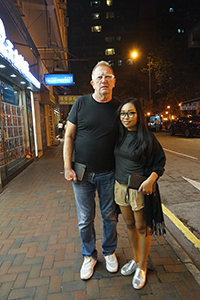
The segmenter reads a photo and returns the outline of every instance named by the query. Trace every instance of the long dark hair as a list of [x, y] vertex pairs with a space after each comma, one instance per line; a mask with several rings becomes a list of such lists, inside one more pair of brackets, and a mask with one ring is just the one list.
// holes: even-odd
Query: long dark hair
[[137, 114], [137, 124], [136, 139], [132, 140], [130, 145], [131, 149], [132, 150], [133, 150], [137, 149], [142, 151], [146, 148], [150, 146], [151, 146], [152, 139], [148, 129], [146, 120], [145, 119], [141, 103], [139, 99], [135, 98], [128, 98], [120, 105], [117, 111], [118, 115], [119, 123], [119, 137], [116, 146], [119, 147], [122, 145], [125, 139], [128, 132], [128, 131], [123, 125], [120, 120], [120, 113], [123, 106], [127, 103], [132, 103], [134, 106], [136, 110]]

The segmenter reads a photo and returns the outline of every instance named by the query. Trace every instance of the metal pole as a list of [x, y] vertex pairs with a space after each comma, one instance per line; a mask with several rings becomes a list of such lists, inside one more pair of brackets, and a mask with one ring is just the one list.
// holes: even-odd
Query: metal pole
[[149, 101], [151, 101], [151, 70], [150, 61], [150, 57], [148, 57], [148, 61], [149, 73]]
[[[3, 127], [2, 122], [3, 124], [2, 115], [2, 104], [1, 91], [0, 94], [0, 141], [2, 145], [3, 148], [2, 130], [3, 130], [2, 125]], [[0, 193], [2, 192], [3, 188], [2, 189], [2, 184], [1, 173], [2, 169], [0, 167]]]

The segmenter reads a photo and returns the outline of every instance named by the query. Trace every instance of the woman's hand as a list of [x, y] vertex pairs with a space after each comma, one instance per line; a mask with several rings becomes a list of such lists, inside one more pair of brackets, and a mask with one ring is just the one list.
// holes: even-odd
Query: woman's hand
[[141, 184], [138, 190], [138, 192], [142, 192], [143, 195], [147, 195], [152, 194], [153, 190], [153, 185], [156, 180], [158, 177], [157, 173], [153, 172], [152, 172], [150, 176]]

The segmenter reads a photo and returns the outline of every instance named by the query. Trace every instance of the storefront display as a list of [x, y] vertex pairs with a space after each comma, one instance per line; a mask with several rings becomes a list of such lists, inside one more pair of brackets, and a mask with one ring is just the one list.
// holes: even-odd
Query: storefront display
[[31, 114], [30, 116], [31, 107], [28, 108], [29, 98], [26, 103], [26, 97], [28, 96], [24, 92], [0, 77], [0, 103], [1, 109], [0, 132], [0, 165], [1, 179], [3, 180], [13, 173], [19, 168], [27, 163], [26, 152], [26, 148], [29, 147], [30, 149], [30, 136], [29, 131], [28, 124], [32, 124], [31, 121]]
[[[24, 128], [22, 112], [21, 108], [19, 106], [11, 105], [6, 103], [2, 103], [3, 120], [4, 136], [4, 148], [1, 141], [1, 143], [0, 147], [1, 151], [0, 156], [1, 166], [2, 166], [15, 160], [19, 158], [24, 158], [25, 156], [25, 141]], [[4, 151], [2, 150], [5, 149]]]

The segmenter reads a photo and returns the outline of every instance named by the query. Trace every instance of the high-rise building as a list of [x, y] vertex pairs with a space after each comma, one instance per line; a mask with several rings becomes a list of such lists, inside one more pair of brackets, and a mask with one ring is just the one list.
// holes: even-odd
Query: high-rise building
[[[74, 87], [78, 93], [86, 92], [89, 84], [91, 70], [96, 63], [101, 60], [105, 60], [109, 62], [114, 69], [117, 79], [117, 84], [116, 88], [120, 88], [125, 85], [129, 75], [135, 75], [144, 82], [144, 89], [147, 90], [146, 95], [148, 95], [148, 85], [151, 78], [152, 82], [152, 89], [156, 88], [156, 82], [154, 77], [149, 78], [148, 65], [148, 55], [158, 45], [173, 38], [177, 39], [188, 39], [188, 30], [198, 22], [199, 16], [200, 0], [125, 0], [68, 0], [68, 5], [69, 27], [68, 33], [69, 57], [69, 71], [74, 74], [75, 81], [76, 83]], [[137, 57], [132, 57], [132, 51], [137, 51]], [[146, 72], [140, 72], [146, 68]]]
[[[150, 10], [145, 10], [145, 20], [142, 3], [147, 1], [131, 0], [124, 1], [122, 0], [90, 0], [84, 1], [78, 0], [68, 1], [69, 27], [69, 70], [74, 73], [75, 80], [81, 81], [82, 76], [90, 81], [90, 74], [92, 69], [97, 62], [101, 60], [107, 60], [112, 66], [118, 79], [124, 79], [129, 73], [134, 73], [146, 62], [148, 52], [154, 44], [155, 34], [155, 0], [148, 0]], [[132, 56], [132, 51], [137, 51], [138, 57], [134, 59]], [[143, 16], [141, 16], [141, 11]]]

